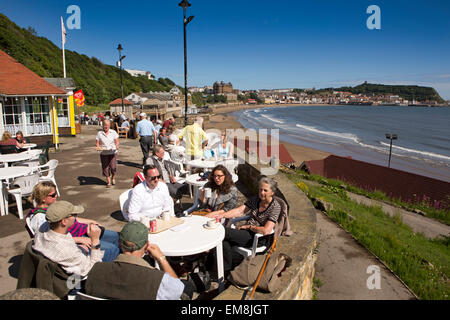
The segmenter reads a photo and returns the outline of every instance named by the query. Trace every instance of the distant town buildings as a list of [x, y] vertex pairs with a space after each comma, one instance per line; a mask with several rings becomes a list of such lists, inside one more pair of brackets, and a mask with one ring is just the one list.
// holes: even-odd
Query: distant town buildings
[[147, 71], [138, 70], [128, 69], [123, 69], [126, 71], [130, 74], [135, 77], [141, 76], [145, 76], [150, 80], [154, 80], [155, 78], [155, 77], [151, 72]]
[[[126, 99], [132, 102], [135, 109], [142, 110], [152, 117], [164, 120], [172, 116], [183, 116], [185, 109], [185, 97], [181, 90], [175, 86], [168, 92], [159, 92], [137, 93], [133, 93], [127, 96]], [[196, 113], [197, 109], [191, 106], [191, 95], [188, 93], [188, 113]]]

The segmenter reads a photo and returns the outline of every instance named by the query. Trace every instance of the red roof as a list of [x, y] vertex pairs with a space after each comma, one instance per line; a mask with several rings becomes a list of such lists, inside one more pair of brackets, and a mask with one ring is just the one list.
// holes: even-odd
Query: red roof
[[66, 92], [54, 86], [23, 65], [1, 50], [0, 51], [0, 94], [7, 95], [66, 95]]
[[[108, 104], [110, 105], [122, 105], [122, 99], [120, 98], [118, 98], [113, 101]], [[126, 105], [133, 105], [133, 103], [126, 99], [123, 99], [123, 104]]]

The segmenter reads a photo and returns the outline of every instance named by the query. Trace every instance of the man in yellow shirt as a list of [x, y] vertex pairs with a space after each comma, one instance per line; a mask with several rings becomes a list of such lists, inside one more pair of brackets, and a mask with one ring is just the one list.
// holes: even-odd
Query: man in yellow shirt
[[197, 158], [201, 158], [203, 154], [203, 148], [208, 144], [208, 138], [206, 134], [202, 128], [203, 121], [202, 117], [198, 116], [193, 124], [185, 127], [183, 129], [178, 136], [179, 139], [177, 143], [178, 145], [182, 139], [185, 138], [186, 146], [186, 154], [187, 160], [192, 160]]

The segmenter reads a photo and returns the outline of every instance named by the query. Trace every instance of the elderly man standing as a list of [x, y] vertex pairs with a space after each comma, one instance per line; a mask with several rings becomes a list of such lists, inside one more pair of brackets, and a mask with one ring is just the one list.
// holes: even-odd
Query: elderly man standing
[[[122, 250], [123, 254], [119, 255], [114, 262], [96, 264], [89, 273], [85, 288], [87, 294], [106, 299], [135, 300], [170, 300], [191, 299], [193, 294], [194, 288], [190, 282], [180, 280], [157, 245], [148, 243], [148, 228], [140, 222], [130, 222], [125, 225], [120, 233], [119, 240], [119, 244]], [[154, 269], [147, 261], [142, 258], [147, 253], [155, 259], [161, 270]]]
[[136, 128], [136, 132], [140, 138], [140, 143], [141, 149], [143, 153], [143, 165], [144, 165], [149, 155], [149, 151], [151, 150], [153, 146], [156, 142], [157, 133], [153, 124], [151, 121], [147, 120], [147, 115], [144, 113], [140, 113], [140, 119], [141, 119], [138, 123]]
[[164, 183], [160, 183], [161, 175], [156, 166], [152, 165], [145, 165], [143, 171], [145, 179], [143, 182], [135, 186], [132, 191], [128, 211], [128, 219], [131, 221], [141, 221], [142, 217], [155, 218], [160, 216], [162, 212], [169, 211], [172, 216], [174, 216], [174, 204], [169, 192], [168, 186]]
[[[203, 118], [197, 115], [195, 122], [191, 125], [186, 126], [178, 135], [178, 137], [180, 140], [184, 138], [186, 139], [186, 156], [187, 160], [191, 160], [201, 158], [203, 154], [203, 148], [208, 144], [208, 138], [202, 127], [203, 122]], [[181, 143], [179, 140], [177, 144]]]
[[80, 206], [76, 206], [66, 201], [58, 201], [49, 206], [46, 213], [46, 218], [49, 223], [50, 228], [43, 232], [38, 231], [35, 235], [33, 249], [41, 253], [50, 260], [60, 265], [67, 273], [79, 275], [83, 277], [87, 275], [90, 270], [95, 263], [103, 261], [113, 261], [117, 256], [104, 257], [105, 252], [100, 250], [100, 240], [101, 230], [96, 224], [89, 224], [88, 229], [88, 233], [91, 241], [90, 254], [86, 255], [77, 245], [68, 230], [75, 222], [76, 216], [84, 212], [84, 208]]

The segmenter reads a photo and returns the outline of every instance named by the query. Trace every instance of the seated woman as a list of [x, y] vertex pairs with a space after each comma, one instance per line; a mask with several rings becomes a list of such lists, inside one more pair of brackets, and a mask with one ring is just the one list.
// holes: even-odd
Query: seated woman
[[17, 131], [16, 134], [15, 141], [16, 139], [18, 143], [25, 144], [27, 143], [27, 139], [24, 136], [22, 132], [23, 131]]
[[[252, 197], [244, 204], [236, 208], [224, 213], [217, 213], [210, 215], [211, 217], [228, 218], [235, 218], [246, 214], [250, 217], [246, 224], [237, 229], [225, 228], [225, 237], [223, 241], [224, 272], [230, 271], [237, 265], [242, 262], [243, 258], [240, 254], [233, 250], [232, 247], [239, 246], [250, 247], [253, 242], [254, 234], [259, 233], [265, 235], [270, 234], [274, 228], [281, 212], [281, 208], [277, 201], [273, 198], [277, 188], [277, 183], [273, 178], [262, 177], [259, 182], [259, 191], [258, 196]], [[260, 246], [268, 246], [272, 240], [271, 237], [262, 237], [257, 244]]]
[[[201, 209], [205, 209], [210, 212], [207, 216], [211, 216], [222, 215], [235, 207], [238, 200], [238, 194], [237, 189], [232, 181], [232, 177], [228, 170], [223, 165], [219, 165], [214, 168], [209, 176], [209, 180], [204, 186], [200, 193], [199, 198], [201, 205], [200, 204]], [[205, 188], [211, 188], [211, 196], [206, 198], [205, 192]]]
[[[27, 218], [30, 218], [30, 225], [33, 232], [45, 231], [49, 226], [46, 220], [45, 216], [47, 208], [53, 203], [56, 202], [57, 193], [56, 192], [56, 186], [50, 181], [44, 181], [37, 184], [33, 189], [31, 199], [35, 204], [37, 206], [28, 213]], [[94, 220], [86, 219], [77, 217], [74, 224], [68, 231], [82, 250], [88, 252], [91, 245], [91, 241], [87, 232], [88, 228], [87, 228], [90, 223], [100, 225], [99, 223]], [[119, 255], [118, 240], [119, 236], [117, 232], [105, 230], [104, 231], [100, 238], [101, 250], [105, 251], [103, 261], [106, 262], [112, 261]]]
[[4, 131], [2, 138], [0, 142], [0, 145], [5, 146], [15, 146], [19, 149], [23, 148], [24, 147], [23, 143], [19, 143], [16, 139], [14, 139], [9, 131]]
[[221, 135], [221, 141], [218, 146], [214, 151], [217, 156], [218, 159], [232, 159], [233, 157], [234, 151], [234, 147], [232, 143], [228, 141], [227, 142], [227, 138], [226, 131], [224, 130]]

